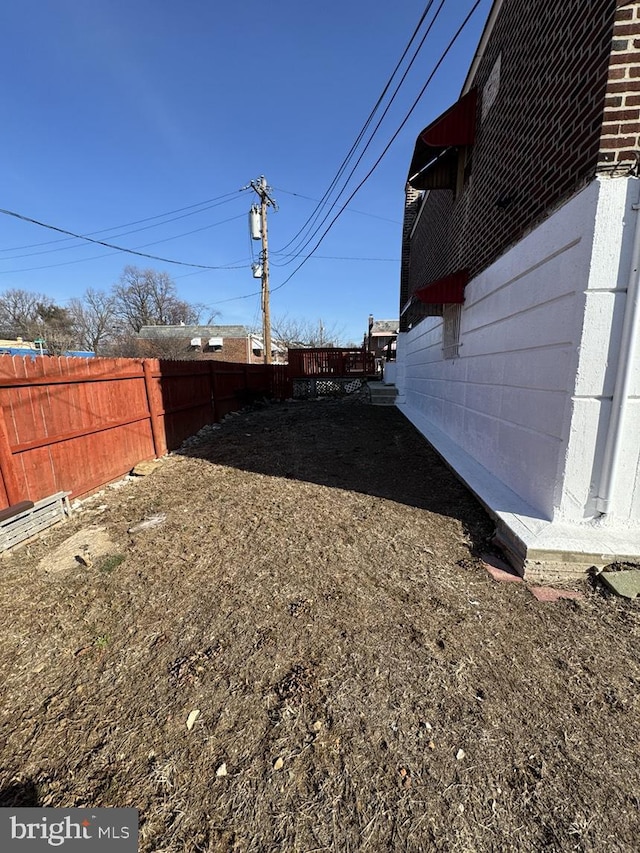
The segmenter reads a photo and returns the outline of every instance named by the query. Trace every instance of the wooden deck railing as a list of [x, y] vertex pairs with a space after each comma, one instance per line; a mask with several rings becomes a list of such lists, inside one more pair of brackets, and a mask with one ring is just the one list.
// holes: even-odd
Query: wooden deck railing
[[324, 348], [292, 349], [288, 350], [289, 371], [291, 379], [326, 377], [342, 378], [375, 376], [375, 357], [364, 349], [340, 348]]

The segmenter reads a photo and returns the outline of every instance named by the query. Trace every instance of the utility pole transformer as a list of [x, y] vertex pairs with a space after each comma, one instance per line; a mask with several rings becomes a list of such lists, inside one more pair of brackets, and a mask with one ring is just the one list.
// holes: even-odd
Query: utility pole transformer
[[263, 319], [263, 352], [265, 364], [270, 364], [272, 360], [271, 355], [270, 299], [269, 294], [269, 269], [268, 246], [267, 211], [268, 206], [272, 206], [277, 211], [276, 201], [271, 197], [265, 176], [261, 176], [259, 180], [250, 182], [250, 185], [258, 195], [260, 199], [260, 226], [262, 246], [261, 258], [262, 272], [261, 303]]

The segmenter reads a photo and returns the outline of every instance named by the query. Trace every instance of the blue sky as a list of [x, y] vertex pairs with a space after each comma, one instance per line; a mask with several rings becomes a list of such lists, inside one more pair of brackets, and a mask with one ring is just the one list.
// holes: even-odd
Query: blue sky
[[[166, 271], [174, 278], [180, 297], [220, 311], [218, 322], [260, 325], [258, 285], [249, 266], [260, 245], [248, 239], [247, 213], [256, 196], [240, 189], [264, 173], [280, 209], [268, 215], [271, 261], [272, 315], [323, 321], [341, 328], [348, 339], [361, 341], [369, 314], [388, 319], [398, 316], [399, 264], [404, 183], [417, 133], [458, 97], [492, 2], [483, 0], [385, 157], [337, 221], [316, 252], [287, 283], [283, 284], [316, 242], [355, 186], [369, 171], [405, 117], [449, 41], [473, 6], [475, 0], [446, 0], [410, 73], [329, 219], [304, 250], [296, 240], [288, 248], [303, 252], [295, 261], [278, 255], [304, 224], [333, 179], [383, 89], [425, 9], [425, 0], [373, 3], [362, 0], [328, 0], [319, 4], [288, 0], [229, 2], [186, 0], [10, 0], [0, 9], [3, 130], [0, 139], [3, 173], [0, 207], [60, 228], [184, 263], [231, 268], [204, 270], [150, 260], [80, 241], [5, 215], [0, 216], [0, 290], [15, 288], [44, 292], [61, 304], [90, 288], [108, 291], [127, 263]], [[442, 2], [435, 0], [426, 21], [430, 22]]]

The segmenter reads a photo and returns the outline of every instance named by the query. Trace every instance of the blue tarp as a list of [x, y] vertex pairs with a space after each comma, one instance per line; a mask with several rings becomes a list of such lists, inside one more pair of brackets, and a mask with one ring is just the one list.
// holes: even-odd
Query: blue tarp
[[[41, 355], [40, 351], [29, 348], [11, 347], [0, 348], [0, 355], [13, 355], [35, 358]], [[70, 357], [78, 357], [91, 358], [95, 357], [95, 353], [88, 351], [68, 351], [63, 354]], [[49, 354], [45, 349], [43, 355], [48, 356]]]

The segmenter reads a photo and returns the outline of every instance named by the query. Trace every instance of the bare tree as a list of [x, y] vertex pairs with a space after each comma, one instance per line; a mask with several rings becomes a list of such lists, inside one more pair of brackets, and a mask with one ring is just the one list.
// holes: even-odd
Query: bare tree
[[340, 346], [344, 335], [344, 330], [335, 323], [328, 324], [321, 318], [315, 321], [290, 317], [286, 314], [272, 320], [273, 337], [278, 341], [289, 347], [293, 347], [301, 345], [315, 347], [327, 347]]
[[9, 337], [15, 337], [20, 336], [28, 338], [40, 319], [39, 310], [39, 305], [52, 305], [51, 301], [46, 295], [39, 293], [33, 293], [20, 289], [9, 289], [0, 294], [0, 329]]
[[190, 321], [198, 324], [209, 325], [213, 323], [215, 319], [221, 316], [221, 312], [210, 307], [202, 303], [192, 303], [190, 306], [195, 315], [195, 320]]
[[24, 338], [28, 340], [43, 340], [49, 353], [56, 355], [76, 346], [78, 341], [70, 311], [56, 304], [44, 294], [17, 289], [10, 289], [0, 294], [0, 327], [7, 336]]
[[[207, 310], [203, 304], [193, 304], [179, 298], [174, 283], [167, 273], [127, 266], [109, 293], [88, 288], [81, 298], [72, 298], [65, 309], [43, 294], [17, 289], [10, 289], [0, 294], [0, 333], [10, 337], [22, 336], [30, 340], [44, 339], [50, 353], [56, 354], [72, 348], [82, 348], [104, 355], [133, 357], [143, 355], [167, 358], [193, 358], [195, 353], [180, 339], [142, 343], [136, 337], [143, 325], [167, 325], [196, 324]], [[206, 322], [210, 324], [218, 312], [210, 311]]]
[[68, 310], [74, 326], [78, 343], [83, 348], [101, 355], [109, 342], [113, 340], [116, 333], [116, 304], [114, 296], [89, 288], [81, 299], [70, 299]]
[[101, 354], [106, 357], [138, 358], [151, 355], [145, 352], [143, 346], [145, 341], [137, 337], [134, 333], [129, 331], [124, 333], [117, 332], [110, 341], [107, 341], [102, 349]]
[[197, 323], [200, 317], [198, 307], [178, 298], [175, 284], [168, 274], [150, 269], [142, 270], [133, 266], [126, 266], [118, 283], [113, 287], [113, 296], [115, 303], [115, 311], [122, 325], [122, 331], [139, 332], [143, 325], [172, 325]]

